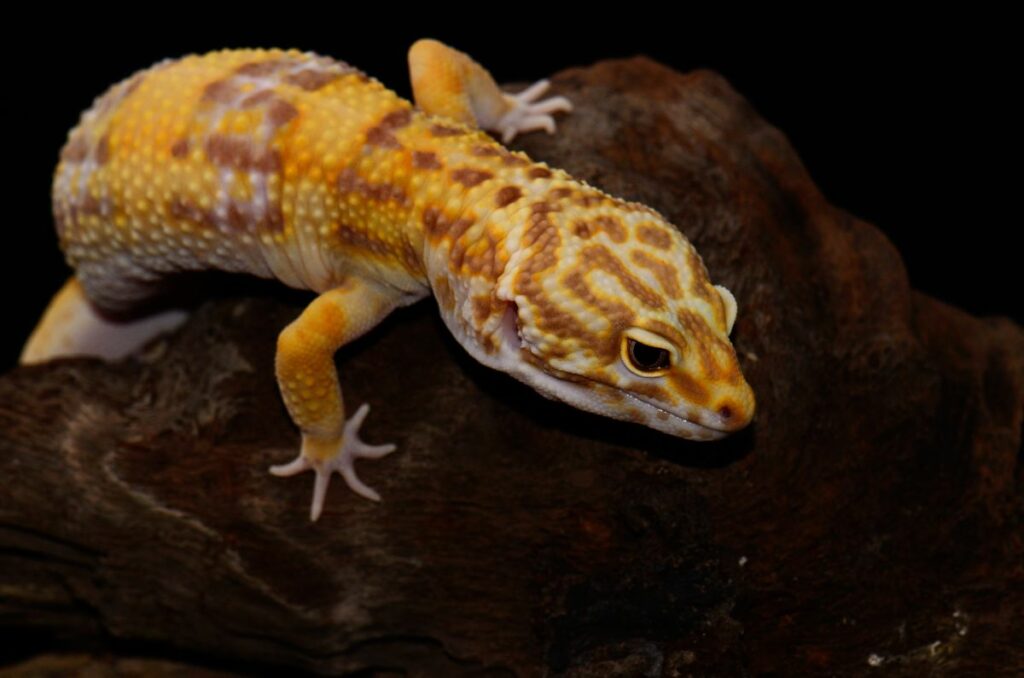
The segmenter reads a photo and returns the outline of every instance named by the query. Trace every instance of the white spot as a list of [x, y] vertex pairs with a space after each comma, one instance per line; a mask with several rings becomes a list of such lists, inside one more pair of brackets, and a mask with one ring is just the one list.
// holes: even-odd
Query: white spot
[[881, 655], [873, 653], [867, 658], [867, 663], [872, 667], [878, 667], [882, 666], [885, 660]]
[[739, 559], [738, 563], [740, 567], [744, 567], [747, 563], [749, 559], [745, 556], [741, 556]]

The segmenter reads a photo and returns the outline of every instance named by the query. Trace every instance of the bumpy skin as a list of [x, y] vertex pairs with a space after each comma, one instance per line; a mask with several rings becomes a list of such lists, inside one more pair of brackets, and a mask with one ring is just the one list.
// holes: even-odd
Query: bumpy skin
[[[293, 464], [276, 469], [282, 476], [312, 467], [318, 473], [316, 517], [330, 471], [339, 469], [358, 493], [377, 498], [352, 471], [352, 458], [387, 454], [391, 446], [364, 446], [355, 436], [363, 410], [348, 431], [332, 354], [338, 347], [372, 327], [392, 309], [433, 293], [451, 332], [474, 357], [574, 406], [693, 439], [715, 439], [750, 422], [755, 403], [727, 337], [736, 311], [731, 293], [712, 285], [697, 253], [680, 232], [649, 207], [619, 200], [495, 142], [472, 123], [500, 130], [553, 129], [548, 113], [560, 106], [543, 102], [531, 109], [500, 93], [485, 71], [465, 56], [432, 41], [420, 41], [409, 53], [418, 109], [347, 64], [297, 51], [259, 50], [224, 51], [163, 62], [124, 81], [99, 98], [70, 136], [55, 173], [53, 200], [60, 243], [87, 297], [100, 308], [120, 311], [148, 296], [172, 272], [214, 268], [274, 278], [321, 294], [278, 341], [277, 373], [285, 403], [303, 434], [303, 451]], [[630, 352], [639, 343], [667, 358], [656, 370], [638, 370]]]

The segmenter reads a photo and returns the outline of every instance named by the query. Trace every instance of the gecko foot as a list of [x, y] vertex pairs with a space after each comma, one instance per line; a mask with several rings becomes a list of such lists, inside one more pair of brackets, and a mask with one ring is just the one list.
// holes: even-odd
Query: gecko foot
[[303, 434], [302, 450], [297, 458], [287, 464], [271, 466], [270, 473], [280, 477], [288, 477], [311, 469], [316, 473], [310, 520], [315, 522], [321, 514], [328, 485], [333, 471], [339, 471], [351, 490], [368, 499], [379, 502], [381, 496], [357, 477], [354, 467], [355, 460], [359, 458], [378, 459], [394, 451], [396, 447], [392, 444], [378, 445], [368, 445], [359, 439], [358, 432], [369, 411], [369, 405], [364, 403], [346, 423], [340, 440], [325, 444], [335, 449], [340, 446], [340, 451], [329, 450], [324, 454], [325, 443]]
[[572, 110], [572, 104], [567, 98], [559, 96], [537, 101], [550, 88], [550, 82], [546, 79], [537, 82], [518, 94], [513, 95], [505, 94], [504, 98], [509, 109], [496, 123], [495, 129], [501, 133], [503, 143], [507, 144], [513, 140], [518, 133], [542, 129], [550, 134], [555, 132], [555, 123], [552, 114], [556, 112], [567, 112]]

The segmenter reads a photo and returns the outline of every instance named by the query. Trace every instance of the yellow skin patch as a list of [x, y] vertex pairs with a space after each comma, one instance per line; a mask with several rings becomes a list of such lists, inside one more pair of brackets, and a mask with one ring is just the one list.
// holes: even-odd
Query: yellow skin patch
[[[148, 297], [169, 273], [210, 268], [271, 277], [320, 294], [278, 340], [276, 371], [284, 402], [303, 437], [298, 459], [272, 470], [281, 476], [312, 469], [317, 475], [311, 518], [319, 517], [331, 472], [338, 470], [355, 491], [374, 500], [379, 497], [354, 475], [354, 458], [383, 456], [394, 446], [369, 446], [357, 439], [366, 406], [347, 422], [332, 354], [397, 308], [433, 293], [448, 327], [474, 358], [578, 407], [693, 439], [713, 439], [749, 423], [755, 403], [727, 337], [737, 310], [732, 294], [711, 284], [700, 258], [679, 231], [648, 207], [624, 202], [498, 144], [478, 127], [496, 130], [506, 139], [531, 129], [555, 130], [552, 114], [572, 108], [563, 97], [539, 100], [544, 82], [516, 96], [503, 94], [488, 73], [466, 55], [426, 39], [410, 48], [410, 67], [417, 108], [347, 64], [295, 50], [228, 50], [163, 62], [115, 86], [96, 101], [69, 136], [54, 177], [53, 204], [61, 247], [76, 273], [60, 305], [86, 298], [99, 308], [117, 311]], [[33, 360], [53, 354], [59, 314], [55, 301], [25, 351]]]

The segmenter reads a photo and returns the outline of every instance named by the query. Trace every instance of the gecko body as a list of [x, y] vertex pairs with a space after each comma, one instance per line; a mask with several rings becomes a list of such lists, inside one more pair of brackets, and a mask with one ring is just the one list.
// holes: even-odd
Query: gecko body
[[292, 463], [271, 469], [280, 476], [311, 469], [317, 474], [311, 517], [318, 517], [331, 473], [338, 470], [355, 491], [374, 500], [379, 497], [355, 475], [354, 459], [387, 455], [395, 446], [364, 444], [358, 436], [366, 405], [346, 422], [333, 355], [337, 348], [367, 331], [394, 309], [433, 294], [449, 330], [474, 358], [576, 407], [696, 440], [716, 439], [749, 423], [755, 404], [728, 337], [737, 309], [731, 293], [711, 283], [699, 255], [679, 231], [651, 208], [616, 198], [496, 142], [480, 128], [496, 129], [506, 140], [528, 129], [554, 129], [551, 113], [570, 108], [562, 97], [537, 102], [543, 84], [515, 97], [501, 93], [485, 70], [464, 55], [433, 41], [419, 41], [409, 52], [416, 107], [360, 71], [339, 61], [293, 50], [227, 50], [162, 62], [123, 81], [96, 100], [69, 136], [54, 176], [53, 205], [59, 242], [76, 275], [55, 299], [22, 355], [27, 363], [70, 352], [83, 325], [108, 326], [100, 312], [121, 312], [156, 294], [168, 277], [180, 272], [213, 269], [272, 278], [319, 295], [277, 341], [276, 371], [284, 402], [303, 436], [300, 454]]

